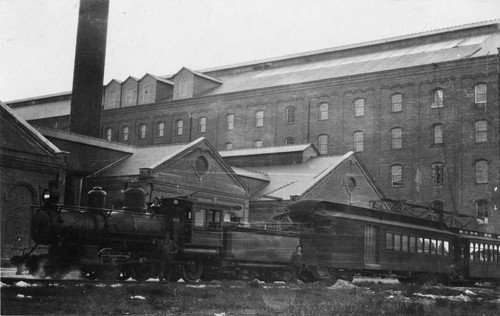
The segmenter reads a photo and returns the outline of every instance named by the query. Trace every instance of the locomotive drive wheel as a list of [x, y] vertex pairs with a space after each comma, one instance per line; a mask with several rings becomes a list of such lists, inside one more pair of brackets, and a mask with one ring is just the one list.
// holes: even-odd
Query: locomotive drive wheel
[[98, 279], [105, 280], [116, 280], [119, 275], [121, 270], [121, 266], [117, 265], [104, 265], [96, 271], [96, 275]]
[[117, 280], [122, 281], [128, 280], [132, 275], [132, 272], [130, 267], [126, 266], [122, 266], [122, 268], [119, 274], [116, 278]]
[[181, 276], [184, 281], [191, 283], [197, 282], [200, 278], [203, 272], [203, 266], [201, 262], [200, 261], [196, 261], [192, 260], [194, 261], [190, 261], [187, 263], [182, 265], [181, 270]]
[[140, 252], [135, 256], [141, 262], [133, 264], [132, 271], [132, 276], [135, 280], [140, 281], [145, 281], [150, 278], [154, 276], [156, 268], [152, 255], [146, 252]]

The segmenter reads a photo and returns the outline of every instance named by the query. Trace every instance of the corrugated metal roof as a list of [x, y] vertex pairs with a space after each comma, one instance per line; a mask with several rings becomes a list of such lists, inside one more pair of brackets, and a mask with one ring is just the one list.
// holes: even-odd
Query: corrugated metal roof
[[348, 56], [304, 64], [257, 71], [247, 72], [220, 78], [225, 82], [221, 86], [207, 93], [207, 95], [212, 95], [277, 86], [302, 83], [332, 78], [337, 78], [370, 73], [431, 64], [435, 64], [474, 57], [497, 54], [496, 47], [500, 45], [500, 34], [491, 34], [489, 35], [481, 35], [432, 43], [418, 44], [408, 47], [376, 52], [353, 56]]
[[256, 194], [265, 198], [266, 195], [287, 200], [293, 195], [301, 195], [314, 185], [325, 175], [336, 168], [341, 163], [354, 153], [350, 152], [342, 156], [323, 156], [311, 158], [305, 162], [300, 164], [271, 166], [253, 167], [251, 168], [258, 172], [267, 174], [269, 178], [269, 184]]

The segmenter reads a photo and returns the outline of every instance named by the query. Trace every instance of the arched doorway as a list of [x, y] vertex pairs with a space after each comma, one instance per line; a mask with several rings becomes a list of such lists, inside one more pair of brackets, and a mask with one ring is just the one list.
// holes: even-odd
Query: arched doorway
[[35, 203], [35, 197], [34, 190], [28, 184], [19, 184], [9, 191], [4, 208], [1, 212], [2, 230], [1, 234], [2, 242], [2, 249], [1, 253], [2, 259], [2, 263], [9, 260], [14, 255], [18, 255], [22, 253], [23, 249], [31, 247], [31, 224], [32, 210], [31, 206]]

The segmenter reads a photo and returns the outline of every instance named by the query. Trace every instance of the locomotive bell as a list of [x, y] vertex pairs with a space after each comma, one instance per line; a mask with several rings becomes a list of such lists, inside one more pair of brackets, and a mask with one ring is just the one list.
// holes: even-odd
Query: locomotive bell
[[88, 207], [93, 208], [104, 208], [105, 206], [105, 201], [107, 194], [101, 187], [95, 187], [90, 191], [88, 193]]
[[137, 212], [146, 212], [146, 192], [142, 188], [138, 187], [131, 187], [126, 189], [124, 193], [124, 205], [123, 209], [128, 211]]

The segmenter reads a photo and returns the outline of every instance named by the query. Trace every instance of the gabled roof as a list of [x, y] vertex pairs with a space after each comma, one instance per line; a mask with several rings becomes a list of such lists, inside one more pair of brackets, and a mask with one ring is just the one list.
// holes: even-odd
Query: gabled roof
[[274, 146], [272, 147], [248, 148], [242, 149], [219, 151], [219, 154], [224, 158], [228, 157], [247, 156], [261, 155], [270, 154], [282, 153], [299, 152], [303, 151], [314, 145], [311, 144], [299, 144], [297, 145]]
[[106, 87], [113, 83], [114, 82], [116, 82], [118, 84], [122, 84], [122, 81], [116, 79], [112, 79], [111, 81], [110, 79], [110, 82], [104, 86]]
[[222, 85], [223, 83], [224, 82], [218, 79], [207, 75], [197, 71], [192, 70], [186, 67], [182, 67], [173, 77], [177, 76], [181, 71], [185, 69], [186, 70], [192, 73], [196, 76], [198, 76], [206, 79], [217, 83]]
[[130, 80], [133, 80], [137, 82], [139, 81], [139, 79], [133, 76], [130, 76], [126, 78], [122, 83], [123, 84]]
[[216, 160], [225, 171], [242, 188], [246, 188], [245, 184], [242, 181], [231, 168], [223, 160], [216, 151], [205, 138], [202, 137], [188, 144], [168, 145], [141, 147], [136, 147], [133, 154], [95, 173], [93, 176], [106, 177], [133, 176], [139, 176], [141, 168], [156, 169], [167, 163], [171, 160], [186, 153], [202, 144], [202, 143], [209, 148]]
[[[356, 157], [353, 152], [349, 152], [341, 156], [320, 156], [311, 158], [303, 163], [290, 165], [277, 165], [271, 166], [251, 167], [255, 172], [259, 172], [267, 175], [269, 179], [269, 184], [256, 193], [256, 197], [260, 197], [265, 198], [269, 197], [287, 200], [292, 196], [301, 196], [312, 190], [327, 176], [345, 161], [351, 158], [355, 159], [362, 165]], [[384, 196], [382, 192], [364, 168], [362, 168], [362, 172], [380, 197]]]
[[158, 81], [171, 85], [175, 85], [173, 84], [175, 83], [170, 80], [154, 75], [150, 74], [145, 74], [148, 75], [149, 75]]
[[30, 138], [32, 144], [42, 147], [46, 152], [53, 155], [66, 153], [57, 147], [23, 119], [17, 114], [9, 107], [2, 102], [0, 102], [0, 113], [3, 119], [11, 121], [15, 125], [26, 133], [25, 135]]

